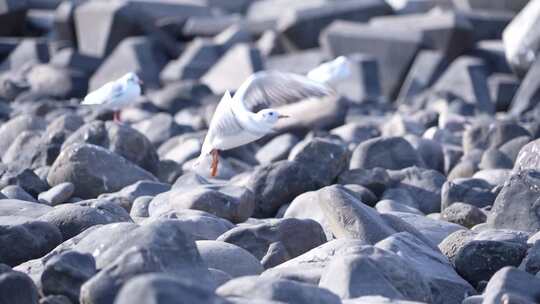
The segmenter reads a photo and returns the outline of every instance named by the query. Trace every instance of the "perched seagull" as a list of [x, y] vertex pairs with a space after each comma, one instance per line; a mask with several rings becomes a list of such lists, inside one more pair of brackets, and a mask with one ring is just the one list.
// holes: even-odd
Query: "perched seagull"
[[343, 79], [347, 77], [351, 74], [351, 62], [346, 56], [340, 56], [335, 59], [331, 61], [322, 64], [313, 69], [307, 73], [307, 77], [317, 82], [324, 83], [329, 85], [336, 81]]
[[130, 72], [118, 79], [107, 83], [101, 87], [86, 95], [81, 104], [84, 105], [98, 105], [105, 108], [112, 109], [114, 112], [114, 121], [120, 122], [120, 109], [129, 105], [135, 101], [141, 94], [141, 86], [142, 82], [136, 74], [132, 72]]
[[216, 176], [220, 150], [226, 150], [241, 146], [257, 140], [270, 133], [274, 132], [273, 127], [279, 119], [289, 117], [270, 107], [293, 103], [307, 98], [328, 96], [334, 94], [333, 90], [325, 84], [312, 80], [304, 76], [295, 74], [269, 71], [263, 71], [251, 75], [240, 87], [233, 96], [227, 91], [220, 101], [213, 116], [198, 159], [195, 164], [196, 166], [209, 155], [212, 155], [211, 176]]

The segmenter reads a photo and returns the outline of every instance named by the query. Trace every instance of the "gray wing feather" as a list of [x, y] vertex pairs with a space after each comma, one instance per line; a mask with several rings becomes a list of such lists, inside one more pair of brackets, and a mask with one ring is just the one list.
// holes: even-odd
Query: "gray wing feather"
[[304, 99], [322, 97], [336, 94], [331, 88], [324, 84], [312, 80], [304, 76], [295, 74], [270, 71], [260, 72], [253, 75], [241, 86], [237, 92], [240, 96], [234, 98], [241, 101], [246, 110], [254, 112], [271, 107], [275, 107], [300, 101]]

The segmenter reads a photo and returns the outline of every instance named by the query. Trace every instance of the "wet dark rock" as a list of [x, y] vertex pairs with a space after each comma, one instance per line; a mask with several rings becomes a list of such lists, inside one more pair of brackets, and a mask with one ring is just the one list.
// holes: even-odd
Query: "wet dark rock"
[[424, 167], [425, 165], [420, 156], [408, 142], [402, 138], [398, 137], [390, 137], [386, 138], [382, 137], [364, 141], [352, 152], [349, 169], [363, 168], [361, 169], [371, 169], [376, 167], [380, 167], [386, 169], [397, 170], [413, 166]]
[[6, 272], [0, 273], [0, 301], [3, 303], [9, 303], [34, 304], [38, 302], [38, 291], [35, 285], [29, 277], [25, 274], [20, 272], [14, 271], [8, 271]]

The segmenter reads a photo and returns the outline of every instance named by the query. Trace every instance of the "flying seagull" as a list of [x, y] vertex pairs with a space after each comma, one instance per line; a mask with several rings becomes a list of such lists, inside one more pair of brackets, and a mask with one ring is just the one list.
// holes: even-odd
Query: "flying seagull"
[[99, 88], [86, 95], [81, 104], [84, 105], [97, 105], [114, 111], [114, 121], [119, 122], [121, 121], [120, 116], [120, 110], [125, 107], [133, 103], [141, 94], [141, 86], [142, 82], [136, 74], [132, 72], [130, 72], [118, 79], [107, 83]]
[[216, 176], [220, 150], [227, 150], [253, 142], [274, 131], [273, 127], [279, 119], [289, 117], [272, 108], [306, 99], [333, 95], [334, 91], [325, 84], [312, 80], [307, 77], [295, 74], [270, 71], [262, 71], [251, 75], [240, 87], [233, 96], [227, 91], [220, 101], [213, 116], [198, 159], [194, 165], [198, 164], [209, 155], [212, 155], [211, 176]]

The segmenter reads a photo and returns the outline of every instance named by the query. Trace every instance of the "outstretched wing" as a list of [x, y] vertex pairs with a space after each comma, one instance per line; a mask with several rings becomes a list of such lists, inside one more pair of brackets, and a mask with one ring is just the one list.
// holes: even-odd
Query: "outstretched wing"
[[120, 83], [114, 82], [110, 82], [96, 90], [88, 94], [84, 99], [81, 104], [86, 105], [105, 105], [113, 103], [116, 100], [122, 95], [122, 87]]
[[258, 72], [249, 77], [241, 86], [236, 93], [233, 100], [247, 111], [253, 112], [257, 112], [262, 109], [280, 106], [300, 101], [309, 98], [318, 97], [322, 97], [335, 94], [333, 90], [324, 84], [314, 81], [304, 76], [296, 74], [271, 71], [266, 71], [262, 72]]

